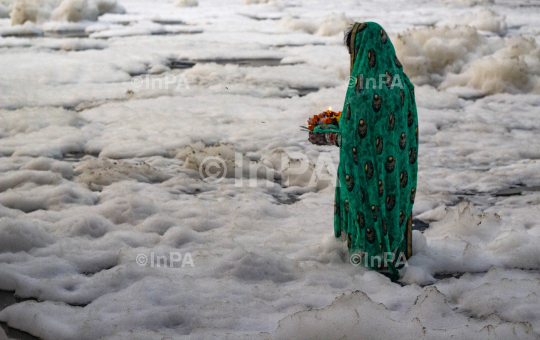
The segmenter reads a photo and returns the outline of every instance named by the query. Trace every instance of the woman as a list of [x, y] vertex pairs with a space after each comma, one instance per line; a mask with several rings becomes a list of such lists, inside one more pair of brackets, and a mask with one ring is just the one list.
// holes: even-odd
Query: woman
[[345, 41], [349, 50], [351, 63], [351, 76], [338, 128], [332, 125], [317, 126], [309, 138], [312, 143], [322, 145], [335, 145], [340, 147], [340, 161], [334, 206], [334, 229], [336, 238], [346, 234], [351, 262], [380, 270], [388, 268], [394, 281], [398, 279], [398, 269], [405, 264], [405, 259], [412, 255], [412, 210], [416, 191], [417, 177], [418, 125], [413, 85], [404, 73], [391, 42], [383, 28], [376, 23], [368, 22], [354, 24], [346, 33]]

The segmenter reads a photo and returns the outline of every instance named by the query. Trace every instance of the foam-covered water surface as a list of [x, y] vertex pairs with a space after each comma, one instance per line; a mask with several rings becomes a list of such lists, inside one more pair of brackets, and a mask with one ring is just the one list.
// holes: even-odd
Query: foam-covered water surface
[[[9, 337], [25, 339], [26, 333], [41, 339], [274, 339], [391, 339], [395, 338], [538, 339], [540, 335], [540, 273], [540, 80], [540, 9], [530, 1], [456, 0], [329, 1], [315, 0], [181, 0], [177, 1], [105, 0], [0, 0], [0, 309], [0, 322]], [[349, 76], [349, 57], [340, 32], [354, 21], [377, 21], [388, 31], [404, 69], [414, 83], [419, 116], [418, 185], [413, 214], [413, 253], [396, 284], [383, 274], [350, 264], [345, 241], [333, 237], [334, 172], [340, 162], [338, 148], [310, 145], [302, 128], [308, 117], [328, 109], [341, 110]]]

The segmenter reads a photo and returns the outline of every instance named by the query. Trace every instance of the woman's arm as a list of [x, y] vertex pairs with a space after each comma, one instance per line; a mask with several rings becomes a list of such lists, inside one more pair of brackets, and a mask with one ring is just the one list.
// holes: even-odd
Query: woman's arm
[[322, 125], [316, 126], [310, 134], [309, 141], [317, 145], [333, 145], [341, 147], [341, 135], [339, 131], [339, 126], [326, 124]]
[[332, 145], [340, 147], [341, 145], [341, 136], [338, 132], [316, 133], [310, 132], [308, 140], [313, 144], [318, 145]]
[[330, 133], [325, 133], [326, 140], [328, 143], [328, 145], [333, 145], [339, 147], [341, 147], [341, 134], [337, 132], [328, 132]]

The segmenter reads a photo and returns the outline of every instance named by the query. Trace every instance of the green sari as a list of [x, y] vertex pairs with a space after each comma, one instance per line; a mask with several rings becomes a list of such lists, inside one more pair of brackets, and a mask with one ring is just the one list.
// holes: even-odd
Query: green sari
[[398, 270], [412, 254], [411, 219], [417, 184], [418, 122], [413, 85], [404, 73], [391, 42], [383, 28], [375, 22], [354, 24], [351, 39], [351, 76], [338, 128], [330, 125], [317, 126], [313, 132], [326, 133], [337, 133], [337, 144], [340, 148], [340, 160], [334, 206], [334, 229], [336, 238], [346, 234], [351, 263], [378, 270], [388, 269], [394, 282], [398, 277]]

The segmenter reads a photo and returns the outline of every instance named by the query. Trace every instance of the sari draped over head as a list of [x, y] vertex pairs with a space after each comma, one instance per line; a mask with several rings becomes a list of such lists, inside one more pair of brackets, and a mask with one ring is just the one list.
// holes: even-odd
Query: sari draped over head
[[411, 215], [417, 187], [418, 122], [413, 85], [405, 74], [391, 42], [384, 29], [375, 22], [355, 23], [352, 31], [350, 44], [351, 58], [351, 76], [338, 128], [329, 125], [316, 127], [314, 132], [329, 133], [338, 133], [340, 156], [334, 206], [334, 229], [336, 237], [346, 235], [351, 262], [373, 269], [389, 269], [393, 281], [399, 277], [397, 271], [412, 254]]

